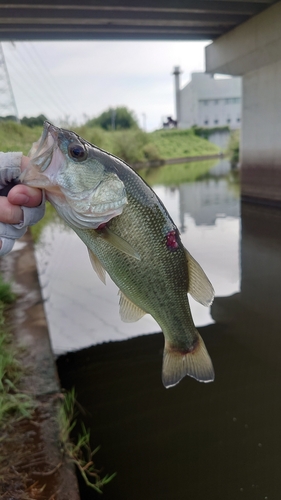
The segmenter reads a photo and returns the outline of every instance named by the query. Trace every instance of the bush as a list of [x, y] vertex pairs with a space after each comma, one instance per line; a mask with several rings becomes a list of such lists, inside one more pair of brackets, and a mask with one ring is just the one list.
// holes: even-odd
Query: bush
[[112, 138], [113, 140], [111, 151], [113, 154], [123, 159], [125, 162], [132, 163], [143, 161], [145, 160], [144, 147], [148, 141], [148, 137], [146, 133], [139, 130], [139, 129], [128, 131], [117, 131], [114, 133]]
[[100, 127], [106, 130], [117, 130], [134, 128], [138, 128], [137, 119], [134, 112], [123, 106], [124, 107], [110, 108], [97, 117], [90, 120], [86, 123], [87, 126], [92, 127]]
[[237, 165], [239, 161], [240, 143], [240, 130], [236, 130], [232, 132], [231, 133], [227, 149], [227, 153], [230, 158], [230, 162], [232, 166], [236, 166]]

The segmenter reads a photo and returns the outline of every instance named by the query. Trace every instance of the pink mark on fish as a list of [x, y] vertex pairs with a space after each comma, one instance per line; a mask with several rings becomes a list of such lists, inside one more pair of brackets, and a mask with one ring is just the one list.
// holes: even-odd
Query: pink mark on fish
[[171, 251], [176, 250], [179, 246], [177, 239], [177, 233], [175, 230], [171, 230], [166, 236], [166, 245]]

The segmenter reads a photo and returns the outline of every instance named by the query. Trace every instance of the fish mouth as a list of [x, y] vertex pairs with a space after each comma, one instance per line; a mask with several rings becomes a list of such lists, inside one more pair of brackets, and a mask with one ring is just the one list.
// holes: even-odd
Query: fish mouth
[[52, 161], [54, 153], [58, 148], [58, 139], [59, 129], [46, 120], [44, 123], [43, 131], [38, 141], [33, 144], [28, 155], [30, 162], [26, 170], [21, 174], [20, 179], [21, 182], [27, 185], [43, 189], [48, 187], [51, 188], [53, 184], [50, 178], [44, 173], [50, 165]]
[[58, 140], [58, 129], [49, 122], [45, 121], [43, 131], [41, 136], [38, 141], [34, 143], [29, 154], [33, 164], [36, 165], [41, 172], [45, 171], [51, 163], [55, 146]]

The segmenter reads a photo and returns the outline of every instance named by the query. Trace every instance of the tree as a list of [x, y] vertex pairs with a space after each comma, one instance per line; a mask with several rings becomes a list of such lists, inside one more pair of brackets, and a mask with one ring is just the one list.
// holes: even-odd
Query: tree
[[90, 120], [86, 123], [87, 126], [94, 127], [98, 126], [106, 130], [116, 130], [134, 128], [139, 128], [138, 126], [137, 119], [133, 111], [130, 111], [127, 107], [121, 106], [123, 107], [110, 108], [102, 113], [97, 117]]
[[21, 124], [25, 125], [32, 128], [36, 126], [43, 126], [44, 122], [48, 119], [42, 114], [41, 114], [36, 117], [28, 117], [24, 116], [21, 120]]

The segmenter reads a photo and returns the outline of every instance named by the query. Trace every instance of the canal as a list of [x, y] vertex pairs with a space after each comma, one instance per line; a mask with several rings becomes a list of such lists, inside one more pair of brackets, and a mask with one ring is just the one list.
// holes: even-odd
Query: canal
[[[213, 384], [201, 384], [187, 377], [175, 387], [166, 391], [161, 382], [163, 336], [154, 320], [148, 316], [133, 324], [122, 323], [119, 318], [117, 288], [108, 278], [105, 287], [91, 268], [86, 249], [75, 234], [60, 224], [50, 224], [44, 228], [36, 250], [36, 255], [53, 349], [56, 356], [62, 387], [68, 389], [75, 387], [78, 401], [83, 409], [80, 417], [91, 431], [92, 447], [101, 446], [95, 458], [96, 465], [106, 473], [117, 472], [116, 478], [104, 488], [104, 500], [205, 500], [211, 498], [215, 500], [278, 500], [280, 492], [281, 425], [280, 367], [281, 327], [280, 287], [281, 279], [281, 210], [240, 203], [237, 174], [231, 171], [226, 160], [211, 165], [196, 181], [188, 182], [188, 175], [177, 180], [177, 166], [169, 166], [173, 175], [165, 178], [161, 169], [152, 175], [150, 181], [180, 230], [185, 246], [204, 268], [216, 291], [216, 299], [209, 310], [190, 300], [194, 321], [206, 344], [214, 364], [216, 378]], [[92, 490], [82, 489], [82, 499], [97, 498]]]

